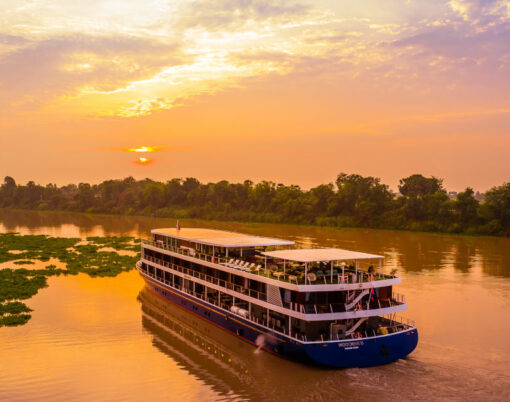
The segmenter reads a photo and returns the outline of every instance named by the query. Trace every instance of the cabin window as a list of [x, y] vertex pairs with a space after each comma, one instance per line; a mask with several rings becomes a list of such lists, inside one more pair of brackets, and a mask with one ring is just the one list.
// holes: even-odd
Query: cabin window
[[244, 286], [244, 279], [246, 279], [237, 275], [232, 275], [232, 282], [237, 285], [242, 286]]

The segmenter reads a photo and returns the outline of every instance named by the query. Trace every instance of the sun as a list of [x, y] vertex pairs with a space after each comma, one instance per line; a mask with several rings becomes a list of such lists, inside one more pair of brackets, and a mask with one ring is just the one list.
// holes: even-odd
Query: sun
[[138, 147], [126, 148], [118, 148], [125, 152], [136, 153], [140, 155], [133, 162], [137, 164], [144, 165], [153, 162], [153, 158], [148, 157], [150, 153], [165, 151], [169, 150], [169, 146], [136, 146]]
[[152, 149], [149, 147], [141, 146], [143, 147], [133, 148], [129, 148], [128, 151], [131, 152], [144, 152], [142, 153], [148, 152], [152, 152]]
[[138, 146], [140, 147], [128, 148], [127, 148], [122, 149], [128, 152], [145, 153], [147, 153], [158, 152], [167, 150], [168, 147], [164, 146]]

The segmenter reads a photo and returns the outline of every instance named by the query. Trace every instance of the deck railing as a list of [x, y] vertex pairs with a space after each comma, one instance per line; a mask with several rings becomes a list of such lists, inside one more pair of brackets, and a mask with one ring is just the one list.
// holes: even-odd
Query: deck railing
[[[335, 267], [331, 276], [331, 271], [322, 274], [318, 274], [318, 270], [311, 268], [308, 269], [308, 273], [316, 273], [317, 279], [313, 282], [305, 278], [301, 266], [299, 274], [290, 273], [291, 269], [284, 270], [280, 269], [274, 272], [259, 264], [253, 268], [242, 267], [235, 264], [229, 264], [230, 258], [202, 253], [197, 250], [186, 247], [172, 247], [159, 242], [154, 242], [147, 240], [142, 240], [142, 243], [182, 255], [225, 266], [230, 268], [237, 269], [242, 272], [247, 272], [277, 281], [282, 281], [299, 285], [338, 284], [353, 284], [368, 283], [373, 281], [389, 279], [394, 279], [394, 276], [378, 272], [369, 272], [345, 268], [343, 274], [340, 267]], [[237, 256], [236, 259], [245, 262], [250, 262]]]
[[[154, 257], [146, 256], [144, 259], [158, 264], [182, 273], [191, 277], [197, 278], [216, 285], [245, 295], [254, 298], [264, 301], [267, 301], [266, 294], [253, 289], [246, 288], [237, 284], [218, 278], [187, 268]], [[162, 279], [167, 282], [164, 277]]]
[[413, 320], [409, 319], [406, 317], [400, 316], [393, 314], [391, 316], [385, 317], [389, 320], [395, 323], [394, 325], [398, 326], [399, 325], [404, 325], [409, 328], [413, 328], [416, 327], [416, 322]]
[[[348, 339], [356, 339], [377, 336], [382, 334], [374, 330], [357, 331], [345, 338], [341, 338], [337, 335], [330, 337], [330, 335], [321, 334], [316, 337], [309, 339], [305, 334], [293, 332], [292, 329], [287, 330], [275, 324], [275, 320], [268, 320], [252, 314], [248, 317], [242, 317], [260, 326], [302, 342], [315, 342], [338, 341]], [[162, 277], [157, 276], [155, 272], [153, 273], [143, 271], [149, 276], [163, 283], [187, 294], [202, 300], [208, 303], [221, 308], [233, 316], [237, 316], [229, 310], [230, 305], [224, 301], [231, 297], [232, 304], [234, 299], [232, 295], [225, 295], [218, 297], [208, 297], [207, 293], [203, 292], [197, 292], [182, 285], [176, 285], [173, 281], [169, 281]], [[391, 334], [415, 327], [415, 322], [403, 317], [397, 316], [394, 314], [385, 318], [390, 321], [390, 325], [383, 327]], [[316, 305], [307, 305], [306, 310], [311, 312], [320, 313]], [[227, 283], [229, 282], [221, 281]], [[323, 308], [323, 306], [318, 307]]]
[[[290, 310], [305, 314], [321, 314], [345, 312], [359, 310], [368, 310], [386, 308], [404, 303], [392, 297], [391, 299], [382, 300], [378, 298], [376, 303], [369, 300], [366, 302], [360, 301], [357, 306], [350, 309], [346, 309], [346, 303], [304, 304], [294, 302], [290, 302], [282, 301], [283, 307]], [[200, 279], [208, 283], [214, 284], [220, 287], [263, 301], [267, 301], [267, 294], [253, 289], [247, 288], [243, 286], [190, 269], [169, 262], [155, 257], [145, 256], [146, 260], [169, 268], [188, 276]], [[156, 278], [167, 284], [174, 286], [174, 281], [171, 283], [165, 279], [164, 276]], [[405, 298], [401, 295], [394, 293], [401, 301]]]

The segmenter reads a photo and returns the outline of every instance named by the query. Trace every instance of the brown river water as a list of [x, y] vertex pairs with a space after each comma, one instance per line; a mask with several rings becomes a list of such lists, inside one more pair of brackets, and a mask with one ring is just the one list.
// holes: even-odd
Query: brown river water
[[[403, 315], [416, 321], [420, 336], [418, 348], [407, 358], [385, 366], [359, 369], [328, 369], [285, 360], [263, 352], [202, 320], [161, 300], [144, 291], [144, 283], [135, 270], [110, 278], [91, 278], [86, 275], [51, 277], [48, 286], [26, 303], [33, 309], [32, 318], [24, 327], [0, 328], [0, 401], [52, 400], [181, 400], [319, 400], [510, 400], [510, 239], [355, 229], [337, 229], [287, 225], [182, 220], [180, 226], [216, 228], [291, 239], [306, 247], [338, 247], [385, 255], [385, 273], [396, 267], [403, 282], [395, 291], [405, 295], [410, 309]], [[166, 219], [0, 210], [0, 232], [15, 231], [24, 234], [82, 237], [93, 235], [130, 235], [148, 238], [151, 228], [175, 226], [175, 220]]]

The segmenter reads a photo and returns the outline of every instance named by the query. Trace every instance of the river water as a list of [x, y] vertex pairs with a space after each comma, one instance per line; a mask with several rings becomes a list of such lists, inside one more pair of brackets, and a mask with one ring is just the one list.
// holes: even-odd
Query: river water
[[[0, 400], [269, 400], [472, 400], [510, 400], [510, 239], [355, 229], [338, 229], [272, 224], [252, 224], [183, 220], [180, 226], [216, 228], [291, 239], [306, 247], [338, 247], [385, 255], [385, 273], [397, 268], [403, 282], [395, 291], [405, 295], [410, 309], [403, 315], [416, 321], [419, 329], [420, 339], [417, 349], [406, 359], [381, 367], [340, 370], [309, 366], [257, 351], [250, 345], [144, 291], [144, 283], [134, 270], [112, 278], [91, 278], [86, 275], [51, 277], [48, 286], [26, 303], [33, 309], [32, 318], [24, 327], [0, 328]], [[57, 236], [85, 237], [92, 235], [130, 235], [148, 238], [151, 227], [174, 227], [175, 220], [166, 219], [0, 210], [0, 232], [15, 231], [24, 234], [47, 234]]]

